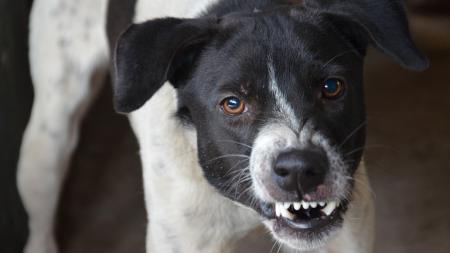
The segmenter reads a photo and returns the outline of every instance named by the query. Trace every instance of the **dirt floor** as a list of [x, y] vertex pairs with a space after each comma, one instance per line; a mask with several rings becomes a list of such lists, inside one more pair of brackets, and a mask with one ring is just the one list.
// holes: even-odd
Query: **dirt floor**
[[[441, 46], [438, 50], [427, 50], [431, 60], [431, 68], [423, 73], [414, 73], [402, 69], [385, 57], [372, 52], [367, 62], [366, 81], [366, 96], [369, 114], [367, 151], [365, 155], [376, 200], [377, 222], [376, 253], [420, 253], [424, 252], [441, 253], [450, 253], [450, 49], [442, 48], [442, 42], [424, 42], [420, 44], [426, 47], [431, 43]], [[101, 253], [144, 252], [145, 229], [146, 223], [137, 146], [126, 119], [111, 112], [111, 93], [107, 89], [97, 102], [84, 123], [80, 145], [76, 153], [60, 206], [58, 234], [63, 253]], [[273, 243], [268, 239], [261, 239], [265, 233], [252, 237], [241, 243], [240, 252], [269, 252]]]

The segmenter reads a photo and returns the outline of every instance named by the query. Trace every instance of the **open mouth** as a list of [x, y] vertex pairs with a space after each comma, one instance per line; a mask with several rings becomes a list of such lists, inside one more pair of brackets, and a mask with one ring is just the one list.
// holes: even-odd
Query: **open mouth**
[[338, 226], [342, 223], [342, 214], [347, 210], [347, 203], [343, 201], [334, 200], [332, 201], [327, 201], [309, 202], [305, 201], [297, 202], [280, 202], [269, 204], [263, 204], [263, 212], [267, 218], [271, 220], [275, 219], [274, 227], [275, 231], [288, 229], [297, 234], [305, 233], [309, 235], [324, 232]]
[[275, 209], [276, 219], [284, 221], [290, 228], [297, 230], [304, 230], [319, 229], [331, 224], [339, 219], [339, 215], [343, 209], [340, 201], [320, 202], [309, 202], [303, 201], [301, 202], [295, 202], [291, 203], [287, 202], [283, 203], [275, 203]]

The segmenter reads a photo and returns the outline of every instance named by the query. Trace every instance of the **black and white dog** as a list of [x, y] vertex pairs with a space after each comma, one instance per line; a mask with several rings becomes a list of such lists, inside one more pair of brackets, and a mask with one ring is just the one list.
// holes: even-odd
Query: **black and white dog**
[[[19, 188], [30, 217], [31, 235], [26, 248], [26, 253], [53, 253], [58, 251], [53, 238], [53, 218], [61, 185], [77, 138], [79, 122], [90, 101], [95, 97], [97, 86], [91, 84], [92, 76], [99, 77], [109, 68], [109, 53], [106, 27], [118, 28], [106, 23], [107, 9], [114, 22], [133, 16], [133, 23], [121, 36], [114, 49], [115, 105], [119, 112], [128, 113], [141, 148], [148, 219], [147, 252], [231, 252], [233, 242], [263, 223], [285, 248], [300, 251], [357, 253], [371, 252], [373, 240], [373, 205], [365, 169], [361, 161], [365, 139], [365, 114], [363, 90], [363, 66], [366, 49], [369, 44], [390, 56], [407, 69], [422, 70], [428, 65], [411, 40], [403, 4], [395, 0], [198, 0], [141, 0], [133, 1], [81, 0], [35, 0], [31, 18], [30, 53], [32, 74], [36, 93], [32, 117], [24, 138], [19, 167]], [[127, 3], [133, 6], [117, 8], [111, 5]]]

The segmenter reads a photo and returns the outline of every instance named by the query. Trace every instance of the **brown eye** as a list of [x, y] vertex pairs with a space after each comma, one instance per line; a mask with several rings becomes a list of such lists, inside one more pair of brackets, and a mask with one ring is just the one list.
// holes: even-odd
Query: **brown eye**
[[245, 103], [240, 99], [236, 97], [232, 96], [232, 97], [225, 98], [221, 103], [221, 106], [224, 112], [231, 115], [237, 115], [243, 113], [245, 109]]
[[331, 99], [335, 99], [341, 96], [343, 93], [345, 89], [345, 85], [343, 81], [339, 79], [335, 78], [331, 78], [326, 80], [323, 84], [322, 89], [322, 94], [324, 98]]

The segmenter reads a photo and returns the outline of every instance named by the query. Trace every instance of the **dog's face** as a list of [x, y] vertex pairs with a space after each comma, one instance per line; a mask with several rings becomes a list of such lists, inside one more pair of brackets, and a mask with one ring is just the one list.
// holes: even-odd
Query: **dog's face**
[[351, 197], [352, 176], [361, 158], [365, 134], [364, 128], [365, 120], [362, 79], [363, 56], [336, 32], [315, 22], [304, 20], [299, 12], [294, 19], [289, 13], [275, 12], [239, 22], [236, 28], [214, 41], [203, 51], [190, 80], [179, 89], [179, 100], [182, 116], [195, 126], [198, 138], [198, 153], [205, 176], [221, 193], [259, 211], [267, 220], [267, 224], [278, 238], [298, 248], [308, 248], [319, 243], [342, 224], [342, 216]]
[[170, 19], [154, 20], [132, 28], [124, 34], [117, 51], [117, 75], [116, 96], [118, 110], [131, 111], [142, 105], [168, 79], [178, 90], [179, 109], [177, 117], [197, 132], [198, 157], [206, 179], [224, 195], [259, 212], [276, 238], [296, 249], [311, 249], [322, 245], [341, 225], [348, 205], [352, 198], [353, 175], [360, 161], [365, 139], [365, 119], [362, 70], [365, 48], [370, 41], [405, 65], [414, 68], [424, 67], [424, 61], [410, 44], [407, 28], [403, 39], [409, 41], [396, 46], [411, 47], [403, 53], [377, 38], [379, 31], [365, 30], [374, 25], [359, 22], [317, 7], [291, 6], [267, 11], [226, 16], [220, 19], [208, 18], [190, 20]]

